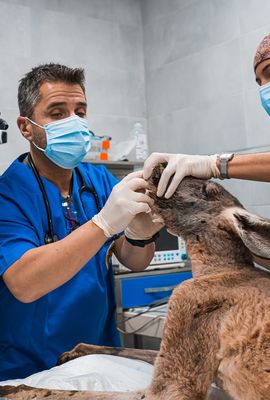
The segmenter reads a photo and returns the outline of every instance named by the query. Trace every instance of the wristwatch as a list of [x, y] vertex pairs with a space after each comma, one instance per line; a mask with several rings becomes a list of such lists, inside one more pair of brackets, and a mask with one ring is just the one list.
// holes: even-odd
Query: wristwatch
[[126, 236], [125, 237], [125, 238], [128, 242], [134, 246], [143, 247], [147, 246], [146, 245], [151, 243], [155, 241], [159, 236], [159, 232], [157, 232], [149, 239], [144, 240], [138, 239], [132, 239]]
[[231, 178], [228, 176], [228, 162], [233, 159], [234, 155], [234, 153], [224, 153], [220, 155], [219, 154], [220, 166], [220, 174], [221, 178], [225, 178], [227, 179]]

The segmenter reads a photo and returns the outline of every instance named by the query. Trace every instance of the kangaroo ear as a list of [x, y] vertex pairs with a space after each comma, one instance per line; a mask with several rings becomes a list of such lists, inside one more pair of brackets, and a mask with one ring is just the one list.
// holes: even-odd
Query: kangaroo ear
[[267, 258], [270, 259], [270, 220], [251, 214], [247, 211], [243, 209], [239, 209], [233, 213], [235, 227], [237, 232], [245, 245], [253, 254], [263, 258]]

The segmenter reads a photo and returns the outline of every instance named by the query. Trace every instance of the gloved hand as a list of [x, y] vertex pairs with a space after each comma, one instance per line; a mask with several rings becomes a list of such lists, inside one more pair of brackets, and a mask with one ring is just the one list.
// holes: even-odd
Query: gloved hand
[[[213, 177], [220, 177], [220, 172], [216, 164], [217, 154], [208, 156], [198, 155], [175, 154], [161, 153], [152, 153], [145, 162], [143, 174], [144, 179], [148, 179], [151, 175], [153, 168], [158, 164], [164, 162], [168, 163], [162, 174], [158, 185], [157, 196], [162, 196], [166, 189], [165, 197], [166, 198], [170, 198], [175, 191], [179, 184], [185, 176], [190, 176], [207, 179]], [[168, 189], [166, 190], [169, 180], [174, 173], [174, 175]]]
[[134, 217], [125, 230], [125, 236], [131, 239], [138, 240], [146, 240], [151, 238], [165, 225], [162, 219], [157, 217], [151, 213], [139, 213]]
[[150, 207], [153, 203], [153, 199], [144, 193], [148, 185], [148, 184], [142, 177], [142, 171], [137, 171], [132, 173], [131, 173], [124, 178], [116, 185], [114, 187], [106, 203], [100, 212], [93, 217], [92, 221], [103, 230], [106, 236], [110, 237], [124, 230], [135, 216], [140, 213], [146, 213], [151, 211]]

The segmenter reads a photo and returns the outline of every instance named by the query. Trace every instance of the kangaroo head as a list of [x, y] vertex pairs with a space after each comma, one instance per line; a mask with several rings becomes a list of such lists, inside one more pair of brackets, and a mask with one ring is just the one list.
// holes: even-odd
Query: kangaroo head
[[164, 163], [155, 167], [149, 181], [149, 193], [155, 202], [153, 210], [158, 216], [162, 217], [169, 232], [177, 236], [181, 236], [186, 239], [193, 235], [200, 235], [203, 237], [217, 236], [221, 230], [226, 231], [231, 240], [241, 240], [248, 249], [253, 253], [261, 257], [270, 258], [270, 220], [251, 214], [243, 208], [242, 204], [231, 194], [219, 184], [211, 180], [206, 180], [189, 177], [184, 178], [171, 198], [157, 197], [156, 193], [158, 184], [161, 174], [166, 166]]

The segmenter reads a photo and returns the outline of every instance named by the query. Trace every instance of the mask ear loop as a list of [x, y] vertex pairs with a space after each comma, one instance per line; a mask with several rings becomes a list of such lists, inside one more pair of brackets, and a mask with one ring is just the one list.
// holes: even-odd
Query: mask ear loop
[[[42, 126], [31, 120], [30, 118], [26, 117], [27, 120], [34, 125], [35, 125], [40, 128], [44, 129], [46, 131], [44, 127], [45, 126]], [[45, 152], [45, 149], [44, 149], [40, 147], [33, 141], [32, 140], [33, 145], [39, 150], [43, 152]]]
[[33, 141], [32, 140], [33, 145], [38, 149], [43, 152], [45, 152], [45, 149], [43, 149], [36, 145], [37, 144]]
[[25, 117], [29, 122], [43, 129], [45, 129], [45, 127], [41, 125], [38, 124], [32, 120], [28, 117]]

